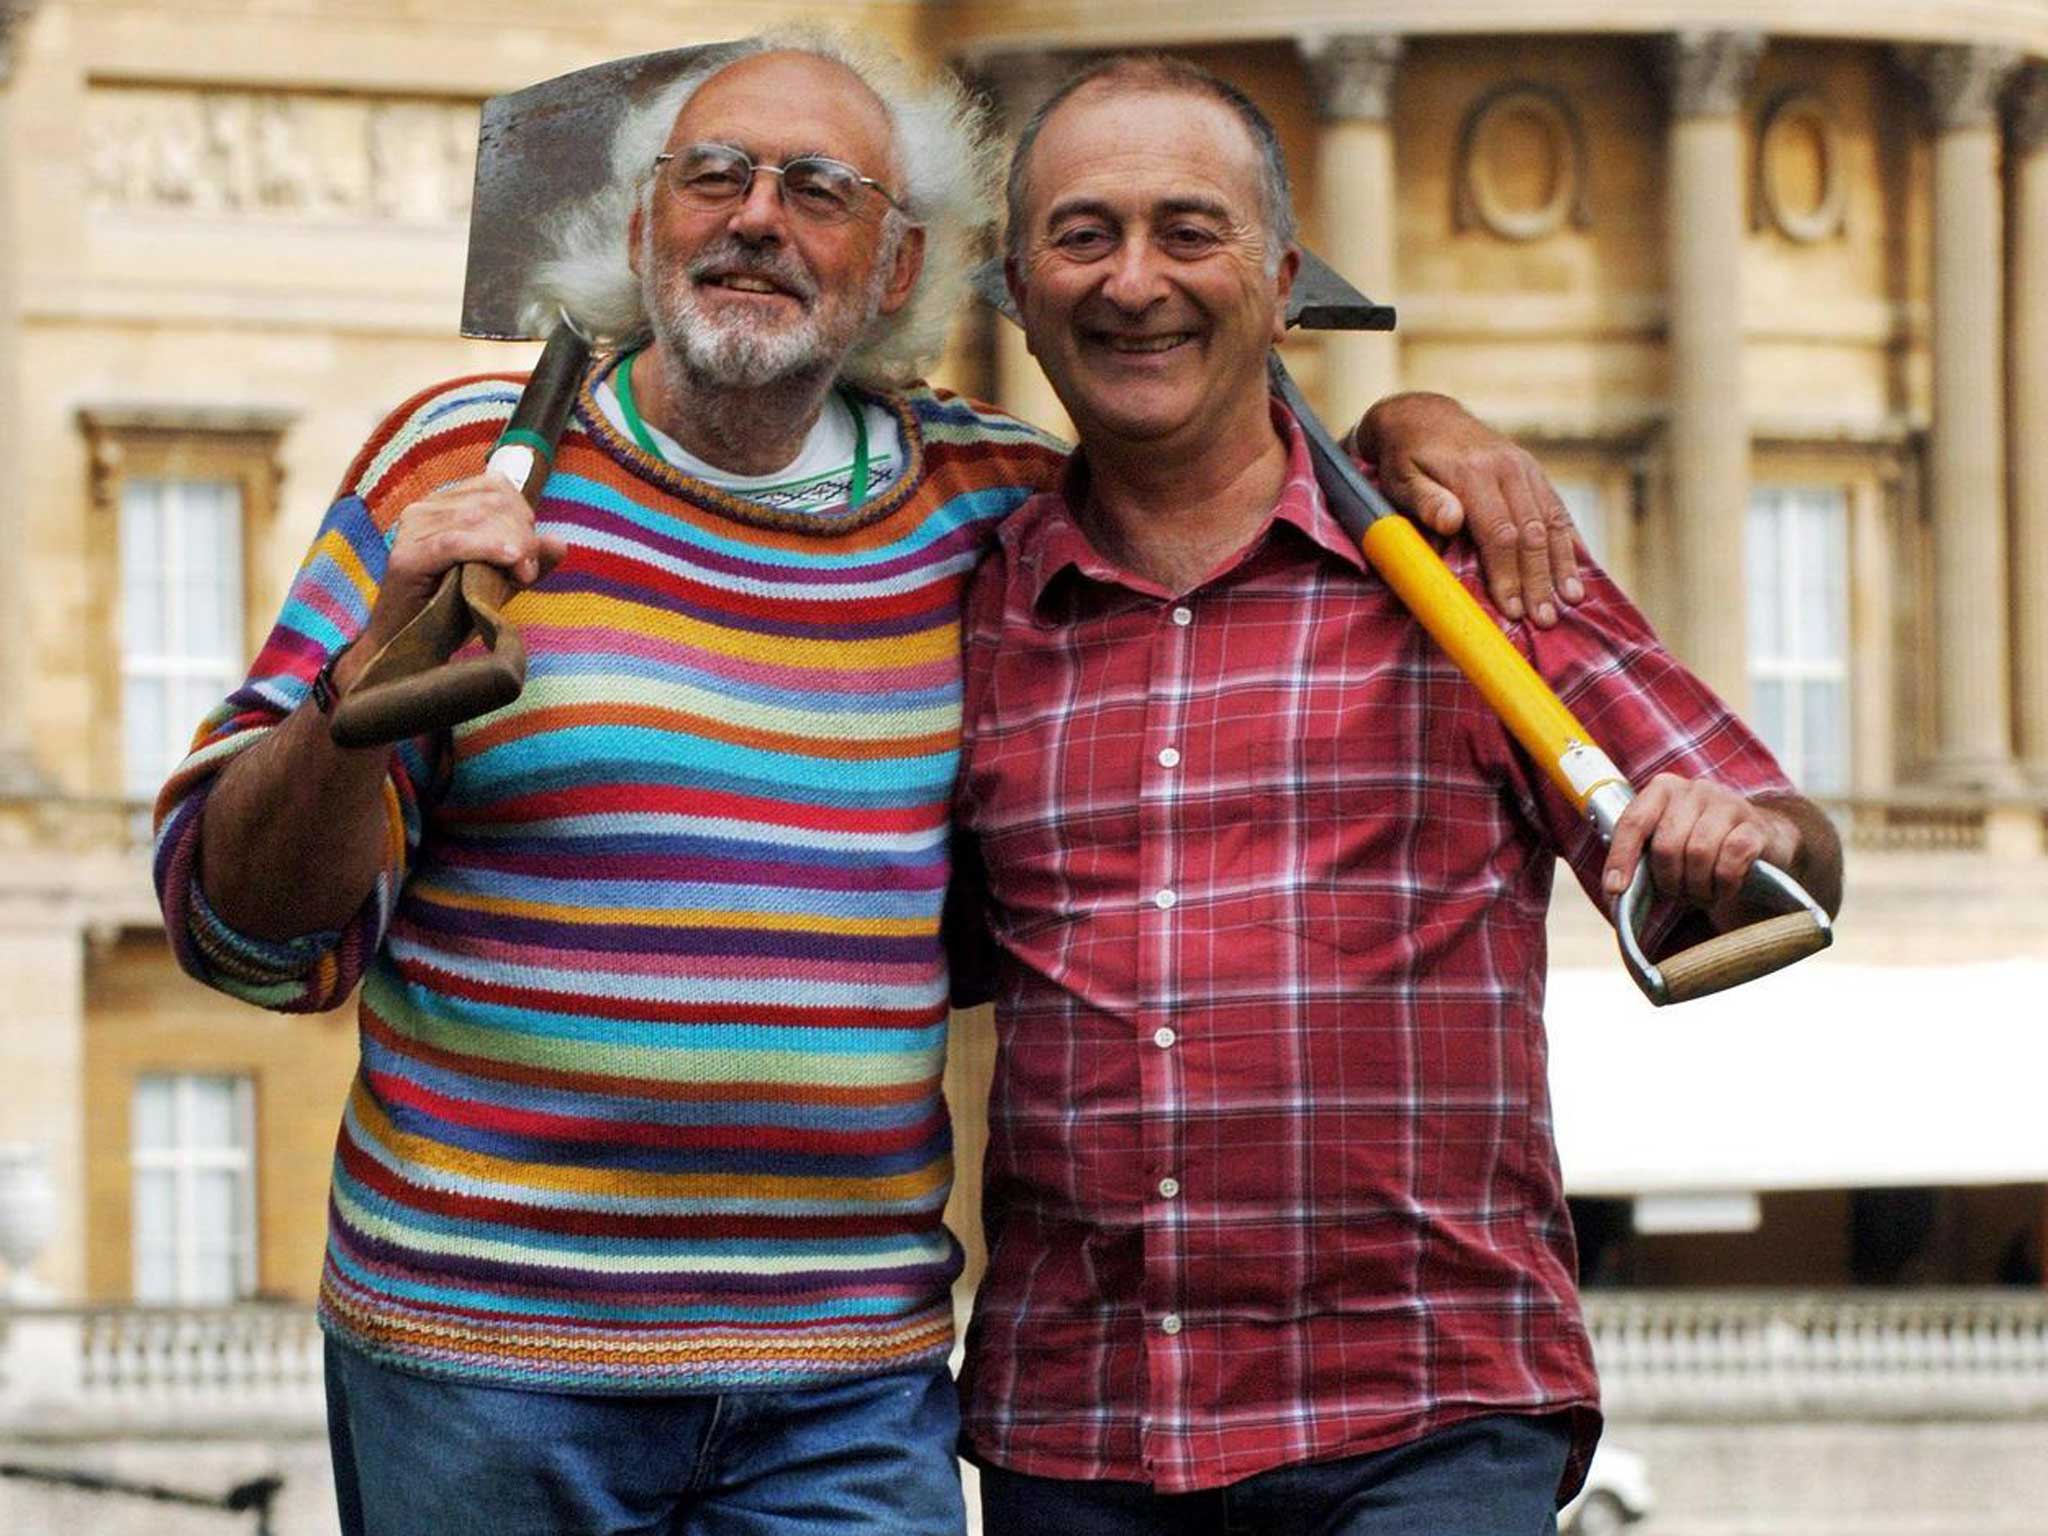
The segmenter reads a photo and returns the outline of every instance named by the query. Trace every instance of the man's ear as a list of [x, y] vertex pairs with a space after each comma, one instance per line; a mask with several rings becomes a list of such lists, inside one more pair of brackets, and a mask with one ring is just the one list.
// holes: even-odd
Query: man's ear
[[906, 304], [914, 291], [922, 269], [925, 247], [925, 231], [922, 226], [910, 225], [897, 243], [891, 272], [879, 306], [879, 314], [893, 315]]
[[627, 233], [628, 259], [629, 268], [636, 277], [642, 276], [640, 258], [646, 209], [645, 199], [636, 199], [629, 220]]
[[1274, 322], [1273, 340], [1276, 345], [1283, 341], [1287, 327], [1287, 308], [1293, 285], [1300, 269], [1301, 253], [1298, 247], [1290, 245], [1284, 254], [1274, 278], [1277, 301]]
[[[1023, 274], [1023, 264], [1015, 257], [1005, 256], [1003, 264], [1005, 285], [1020, 322], [1024, 312], [1026, 286]], [[1032, 343], [1029, 328], [1023, 327], [1028, 349], [1035, 356], [1035, 347]]]

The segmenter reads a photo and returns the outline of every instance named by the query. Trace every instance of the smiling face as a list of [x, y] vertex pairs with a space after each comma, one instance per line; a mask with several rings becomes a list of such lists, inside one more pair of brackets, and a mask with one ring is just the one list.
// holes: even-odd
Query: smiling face
[[[893, 243], [886, 238], [887, 201], [865, 188], [852, 217], [836, 225], [807, 220], [783, 205], [780, 176], [758, 173], [748, 194], [731, 208], [708, 210], [687, 206], [658, 178], [650, 200], [632, 221], [630, 253], [659, 342], [695, 379], [718, 386], [757, 387], [802, 374], [830, 377], [876, 316], [894, 313], [908, 299], [916, 281], [921, 243], [915, 228]], [[901, 197], [888, 114], [866, 85], [842, 64], [802, 53], [768, 53], [735, 62], [704, 83], [681, 110], [667, 143], [670, 152], [708, 142], [739, 148], [758, 164], [776, 166], [806, 153], [830, 156], [874, 177]]]
[[1266, 430], [1266, 354], [1284, 331], [1284, 304], [1299, 257], [1290, 250], [1271, 272], [1261, 208], [1258, 153], [1244, 125], [1224, 103], [1202, 95], [1109, 79], [1082, 87], [1047, 118], [1031, 152], [1021, 240], [1007, 270], [1031, 347], [1086, 442], [1159, 445], [1221, 441], [1224, 434]]

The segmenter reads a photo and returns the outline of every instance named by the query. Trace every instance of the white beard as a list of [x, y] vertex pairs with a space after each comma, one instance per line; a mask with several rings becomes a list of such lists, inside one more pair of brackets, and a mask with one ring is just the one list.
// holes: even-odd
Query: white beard
[[[643, 303], [661, 347], [701, 386], [752, 391], [803, 377], [831, 377], [876, 316], [888, 277], [887, 264], [877, 259], [865, 292], [856, 299], [837, 301], [821, 292], [789, 251], [766, 255], [742, 251], [726, 240], [700, 251], [688, 269], [657, 275], [650, 239], [643, 247], [642, 274]], [[761, 317], [704, 302], [692, 274], [734, 265], [753, 269], [784, 283], [800, 295], [803, 307], [796, 319], [780, 325], [764, 324]]]

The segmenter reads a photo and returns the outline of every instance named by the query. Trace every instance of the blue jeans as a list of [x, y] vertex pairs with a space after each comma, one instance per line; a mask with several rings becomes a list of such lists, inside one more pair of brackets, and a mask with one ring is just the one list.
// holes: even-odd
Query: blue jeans
[[1461, 1423], [1405, 1445], [1358, 1457], [1279, 1468], [1225, 1487], [1200, 1493], [1160, 1494], [1144, 1483], [1042, 1479], [984, 1465], [980, 1479], [985, 1536], [1270, 1536], [1556, 1536], [1556, 1493], [1570, 1444], [1565, 1419], [1494, 1416]]
[[953, 1384], [944, 1366], [789, 1390], [664, 1397], [569, 1395], [451, 1383], [390, 1369], [330, 1342], [325, 1353], [329, 1432], [343, 1536], [826, 1536], [961, 1536], [966, 1519], [955, 1454], [959, 1412]]

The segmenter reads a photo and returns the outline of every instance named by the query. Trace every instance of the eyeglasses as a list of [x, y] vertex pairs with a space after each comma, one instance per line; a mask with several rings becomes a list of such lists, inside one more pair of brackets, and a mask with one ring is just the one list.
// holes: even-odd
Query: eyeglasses
[[783, 205], [795, 214], [822, 225], [842, 222], [852, 215], [863, 187], [875, 189], [896, 210], [908, 214], [910, 210], [879, 182], [840, 160], [818, 155], [798, 156], [778, 166], [755, 163], [745, 152], [729, 145], [704, 143], [654, 157], [665, 188], [685, 205], [708, 212], [730, 209], [749, 196], [757, 173], [778, 175]]

